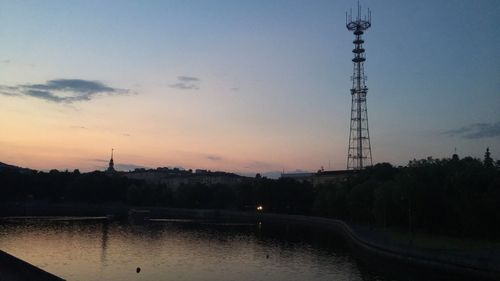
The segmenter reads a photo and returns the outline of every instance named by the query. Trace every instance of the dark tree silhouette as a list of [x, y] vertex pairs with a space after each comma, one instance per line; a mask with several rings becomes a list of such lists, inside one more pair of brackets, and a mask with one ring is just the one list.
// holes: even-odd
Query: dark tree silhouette
[[491, 154], [489, 150], [489, 147], [487, 147], [484, 157], [484, 158], [483, 162], [486, 167], [491, 168], [494, 166], [494, 162], [492, 158], [491, 159]]

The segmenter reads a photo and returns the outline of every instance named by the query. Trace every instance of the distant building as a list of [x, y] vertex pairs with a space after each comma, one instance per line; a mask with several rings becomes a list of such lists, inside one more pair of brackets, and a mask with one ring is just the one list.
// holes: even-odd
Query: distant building
[[319, 171], [313, 175], [313, 186], [315, 186], [325, 184], [331, 184], [341, 182], [347, 180], [348, 177], [356, 172], [355, 170], [335, 170], [331, 171]]
[[339, 182], [344, 181], [352, 174], [356, 171], [352, 170], [345, 170], [325, 171], [321, 170], [316, 173], [283, 173], [280, 178], [287, 178], [295, 180], [299, 182], [310, 182], [313, 186], [317, 186], [323, 184], [331, 184]]
[[282, 173], [280, 177], [281, 178], [285, 178], [292, 179], [299, 182], [308, 182], [312, 183], [313, 181], [313, 177], [314, 173]]
[[170, 187], [175, 188], [185, 185], [195, 184], [214, 185], [216, 184], [233, 185], [241, 183], [249, 180], [252, 178], [243, 177], [232, 173], [220, 172], [213, 172], [205, 170], [196, 170], [194, 174], [191, 170], [186, 171], [176, 168], [172, 169], [166, 168], [160, 168], [156, 169], [137, 169], [131, 172], [123, 173], [124, 176], [131, 179], [143, 180], [147, 182], [158, 184], [165, 184]]

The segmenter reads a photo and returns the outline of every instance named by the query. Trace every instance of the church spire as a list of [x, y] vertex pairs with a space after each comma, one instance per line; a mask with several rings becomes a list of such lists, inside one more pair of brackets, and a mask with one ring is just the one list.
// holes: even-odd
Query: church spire
[[112, 147], [111, 153], [111, 157], [109, 162], [109, 166], [108, 167], [107, 172], [112, 173], [117, 171], [114, 168], [114, 162], [113, 158], [114, 150]]

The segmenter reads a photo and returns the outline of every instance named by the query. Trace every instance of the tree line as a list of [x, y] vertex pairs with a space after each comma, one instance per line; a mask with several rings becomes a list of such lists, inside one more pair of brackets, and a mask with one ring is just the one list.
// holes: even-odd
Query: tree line
[[376, 165], [345, 182], [320, 187], [316, 194], [313, 210], [317, 215], [364, 223], [376, 226], [399, 227], [413, 231], [442, 234], [465, 237], [485, 237], [498, 239], [500, 232], [500, 162], [482, 161], [468, 157], [461, 159], [455, 156], [451, 159], [435, 159], [413, 160], [406, 166], [397, 168], [385, 163]]
[[377, 164], [337, 182], [313, 187], [311, 183], [284, 178], [276, 180], [258, 177], [233, 185], [219, 185], [189, 184], [175, 188], [162, 184], [154, 184], [117, 175], [109, 175], [103, 172], [82, 173], [78, 171], [22, 172], [12, 169], [0, 169], [0, 204], [9, 202], [26, 203], [30, 202], [59, 203], [83, 203], [96, 204], [123, 203], [132, 206], [156, 206], [186, 208], [203, 208], [254, 211], [257, 206], [263, 206], [265, 212], [322, 216], [375, 226], [404, 228], [414, 231], [455, 235], [466, 237], [499, 237], [500, 228], [500, 161], [493, 161], [488, 150], [483, 160], [466, 157], [462, 159], [455, 155], [449, 159], [435, 159], [431, 158], [410, 161], [406, 167], [395, 167], [387, 163]]

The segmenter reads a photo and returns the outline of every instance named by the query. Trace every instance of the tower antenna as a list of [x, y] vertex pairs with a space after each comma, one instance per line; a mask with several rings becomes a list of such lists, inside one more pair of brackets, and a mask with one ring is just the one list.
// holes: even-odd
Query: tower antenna
[[351, 78], [353, 83], [350, 91], [352, 99], [348, 154], [347, 165], [347, 170], [359, 170], [372, 165], [372, 157], [371, 148], [368, 125], [368, 120], [366, 98], [368, 89], [366, 86], [366, 77], [364, 73], [365, 51], [363, 47], [364, 41], [362, 36], [367, 29], [371, 27], [371, 12], [368, 8], [367, 16], [362, 19], [361, 12], [361, 6], [358, 0], [357, 11], [357, 15], [355, 20], [352, 19], [352, 8], [351, 14], [346, 25], [347, 29], [355, 35], [353, 54], [354, 52], [354, 57], [352, 60], [354, 64], [353, 76]]

